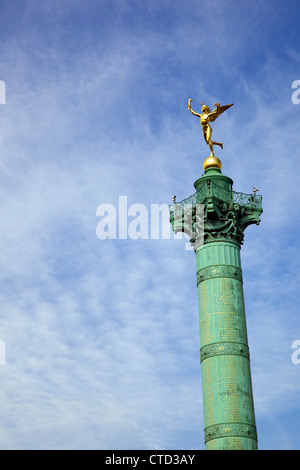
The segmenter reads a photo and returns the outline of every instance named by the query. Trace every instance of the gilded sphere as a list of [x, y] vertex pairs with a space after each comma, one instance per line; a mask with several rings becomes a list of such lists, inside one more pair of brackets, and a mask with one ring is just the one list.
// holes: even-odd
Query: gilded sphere
[[208, 169], [209, 168], [218, 168], [221, 170], [222, 165], [220, 159], [214, 156], [210, 156], [204, 161], [203, 166], [204, 170]]

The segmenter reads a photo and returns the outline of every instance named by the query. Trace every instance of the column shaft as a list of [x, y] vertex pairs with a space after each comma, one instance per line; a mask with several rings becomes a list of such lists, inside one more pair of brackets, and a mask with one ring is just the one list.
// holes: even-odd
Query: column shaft
[[250, 368], [250, 362], [245, 314], [240, 253], [240, 247], [237, 243], [222, 241], [217, 241], [203, 244], [196, 252], [198, 294], [199, 304], [200, 351], [202, 379], [205, 437], [206, 448], [210, 450], [215, 449], [257, 449], [257, 439], [254, 410]]

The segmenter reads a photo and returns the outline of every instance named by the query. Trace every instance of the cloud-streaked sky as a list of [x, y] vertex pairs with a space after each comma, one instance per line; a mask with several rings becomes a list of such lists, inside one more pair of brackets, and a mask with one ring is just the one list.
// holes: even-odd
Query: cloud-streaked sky
[[0, 340], [6, 343], [6, 364], [0, 364], [1, 390], [0, 449], [204, 449], [195, 254], [185, 249], [185, 240], [100, 240], [96, 234], [98, 205], [108, 203], [118, 206], [119, 196], [127, 196], [128, 204], [170, 204], [175, 193], [179, 201], [195, 193], [193, 182], [203, 174], [202, 161], [209, 155], [198, 120], [187, 111], [187, 100], [192, 97], [194, 110], [200, 110], [201, 102], [235, 105], [213, 125], [214, 138], [224, 141], [224, 149], [216, 152], [223, 164], [222, 172], [234, 180], [234, 190], [250, 193], [255, 185], [263, 196], [262, 224], [246, 229], [242, 257], [244, 288], [254, 397], [260, 449], [300, 449], [300, 365], [292, 363], [292, 342], [300, 338], [299, 299], [299, 191], [300, 105], [292, 103], [292, 82], [300, 79], [300, 14], [298, 1], [178, 0], [62, 0], [14, 0], [0, 3], [0, 79], [6, 84], [6, 104], [0, 104], [0, 183], [1, 219], [0, 248], [1, 278]]

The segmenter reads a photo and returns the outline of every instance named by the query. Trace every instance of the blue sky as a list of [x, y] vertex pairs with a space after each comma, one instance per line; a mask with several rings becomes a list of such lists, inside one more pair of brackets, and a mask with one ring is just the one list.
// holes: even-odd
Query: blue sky
[[185, 240], [98, 240], [96, 207], [107, 202], [118, 207], [119, 196], [127, 196], [128, 204], [171, 203], [173, 194], [180, 200], [194, 193], [194, 181], [202, 175], [202, 163], [208, 154], [198, 120], [187, 111], [187, 100], [192, 97], [194, 110], [200, 110], [201, 100], [209, 105], [235, 103], [214, 125], [214, 136], [224, 141], [224, 150], [216, 152], [223, 164], [222, 172], [234, 180], [234, 190], [250, 193], [255, 185], [263, 196], [264, 211], [260, 225], [247, 228], [242, 254], [245, 299], [259, 445], [261, 449], [300, 449], [300, 365], [292, 363], [292, 343], [300, 338], [299, 303], [299, 189], [300, 105], [292, 104], [292, 82], [300, 79], [299, 5], [297, 1], [177, 0], [87, 0], [83, 3], [78, 0], [0, 1], [0, 79], [6, 83], [6, 104], [0, 104], [0, 178], [1, 222], [0, 245], [0, 293], [1, 299], [0, 338], [6, 345], [6, 364], [0, 364], [1, 406], [0, 449], [204, 449], [195, 254], [184, 249]]

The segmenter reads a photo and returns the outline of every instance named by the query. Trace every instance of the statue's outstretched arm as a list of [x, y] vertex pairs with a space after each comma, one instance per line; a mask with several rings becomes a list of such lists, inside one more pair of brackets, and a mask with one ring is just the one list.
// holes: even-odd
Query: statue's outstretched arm
[[194, 115], [198, 117], [202, 117], [201, 116], [200, 114], [195, 112], [191, 107], [191, 101], [194, 99], [189, 99], [188, 102], [188, 110]]

